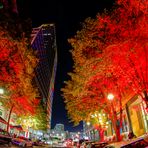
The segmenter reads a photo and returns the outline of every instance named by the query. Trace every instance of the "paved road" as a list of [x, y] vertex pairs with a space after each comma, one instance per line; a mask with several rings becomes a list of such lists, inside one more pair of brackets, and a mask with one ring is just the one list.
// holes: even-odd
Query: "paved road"
[[[47, 145], [43, 145], [45, 146], [33, 146], [33, 148], [57, 148], [55, 147], [59, 148], [62, 147], [60, 148], [64, 148], [64, 146], [52, 145], [54, 146]], [[4, 145], [0, 145], [0, 148], [21, 148], [19, 146], [11, 145], [13, 146]]]
[[6, 144], [2, 145], [0, 145], [0, 148], [18, 148], [18, 146], [12, 145], [13, 146], [9, 146]]

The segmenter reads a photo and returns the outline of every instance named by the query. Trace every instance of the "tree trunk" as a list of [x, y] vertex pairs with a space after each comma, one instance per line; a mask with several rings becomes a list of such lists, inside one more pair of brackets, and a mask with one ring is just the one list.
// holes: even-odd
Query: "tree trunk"
[[117, 141], [121, 141], [120, 128], [121, 127], [116, 125], [116, 131], [115, 129], [116, 135], [116, 139]]
[[[113, 113], [113, 121], [112, 121], [115, 132], [116, 136], [116, 141], [121, 141], [120, 129], [120, 125], [122, 125], [116, 121], [118, 121], [117, 118], [117, 114], [115, 110]], [[121, 122], [120, 120], [119, 122]]]
[[99, 136], [100, 140], [100, 142], [103, 142], [104, 140], [104, 129], [100, 129], [102, 128], [98, 129]]
[[9, 113], [7, 125], [7, 132], [9, 132], [9, 126], [11, 114], [13, 109], [14, 105], [12, 105], [10, 110]]

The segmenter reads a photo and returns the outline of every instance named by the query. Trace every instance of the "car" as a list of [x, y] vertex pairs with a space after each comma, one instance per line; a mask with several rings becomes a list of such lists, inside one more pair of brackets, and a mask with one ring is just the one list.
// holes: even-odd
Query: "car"
[[66, 139], [63, 144], [65, 147], [72, 147], [72, 143], [73, 143], [71, 139]]
[[33, 142], [29, 139], [25, 137], [21, 136], [18, 137], [14, 138], [13, 137], [12, 142], [13, 144], [24, 147], [32, 147], [33, 146]]
[[2, 129], [0, 129], [0, 145], [7, 144], [9, 146], [11, 146], [12, 138], [8, 132]]
[[40, 140], [37, 140], [33, 142], [33, 145], [36, 146], [42, 146], [43, 144], [44, 143]]
[[148, 148], [148, 143], [145, 139], [140, 137], [141, 138], [137, 138], [126, 141], [116, 142], [106, 145], [104, 148]]

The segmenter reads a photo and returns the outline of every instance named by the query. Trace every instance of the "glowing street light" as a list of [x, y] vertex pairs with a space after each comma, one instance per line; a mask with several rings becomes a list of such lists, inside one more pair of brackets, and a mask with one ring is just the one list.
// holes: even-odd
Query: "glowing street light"
[[110, 95], [109, 93], [107, 97], [108, 99], [109, 100], [113, 100], [114, 99], [114, 95], [110, 93]]
[[0, 88], [0, 95], [3, 95], [4, 93], [4, 89]]
[[87, 124], [88, 127], [90, 124], [90, 122], [85, 123]]

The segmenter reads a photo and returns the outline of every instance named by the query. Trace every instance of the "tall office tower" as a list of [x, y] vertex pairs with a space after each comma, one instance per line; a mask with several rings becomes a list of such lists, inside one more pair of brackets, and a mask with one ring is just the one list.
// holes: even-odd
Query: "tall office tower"
[[39, 91], [42, 104], [45, 109], [47, 109], [47, 119], [48, 123], [47, 128], [49, 128], [50, 130], [51, 124], [52, 106], [54, 89], [54, 85], [55, 77], [57, 66], [57, 51], [56, 40], [55, 25], [53, 24], [44, 24], [39, 27], [35, 28], [33, 28], [31, 38], [31, 45], [34, 50], [37, 51], [37, 56], [39, 60], [39, 62], [35, 72], [36, 76], [35, 78], [35, 82], [37, 86]]
[[60, 124], [56, 124], [54, 128], [55, 131], [64, 131], [64, 125], [59, 123]]

